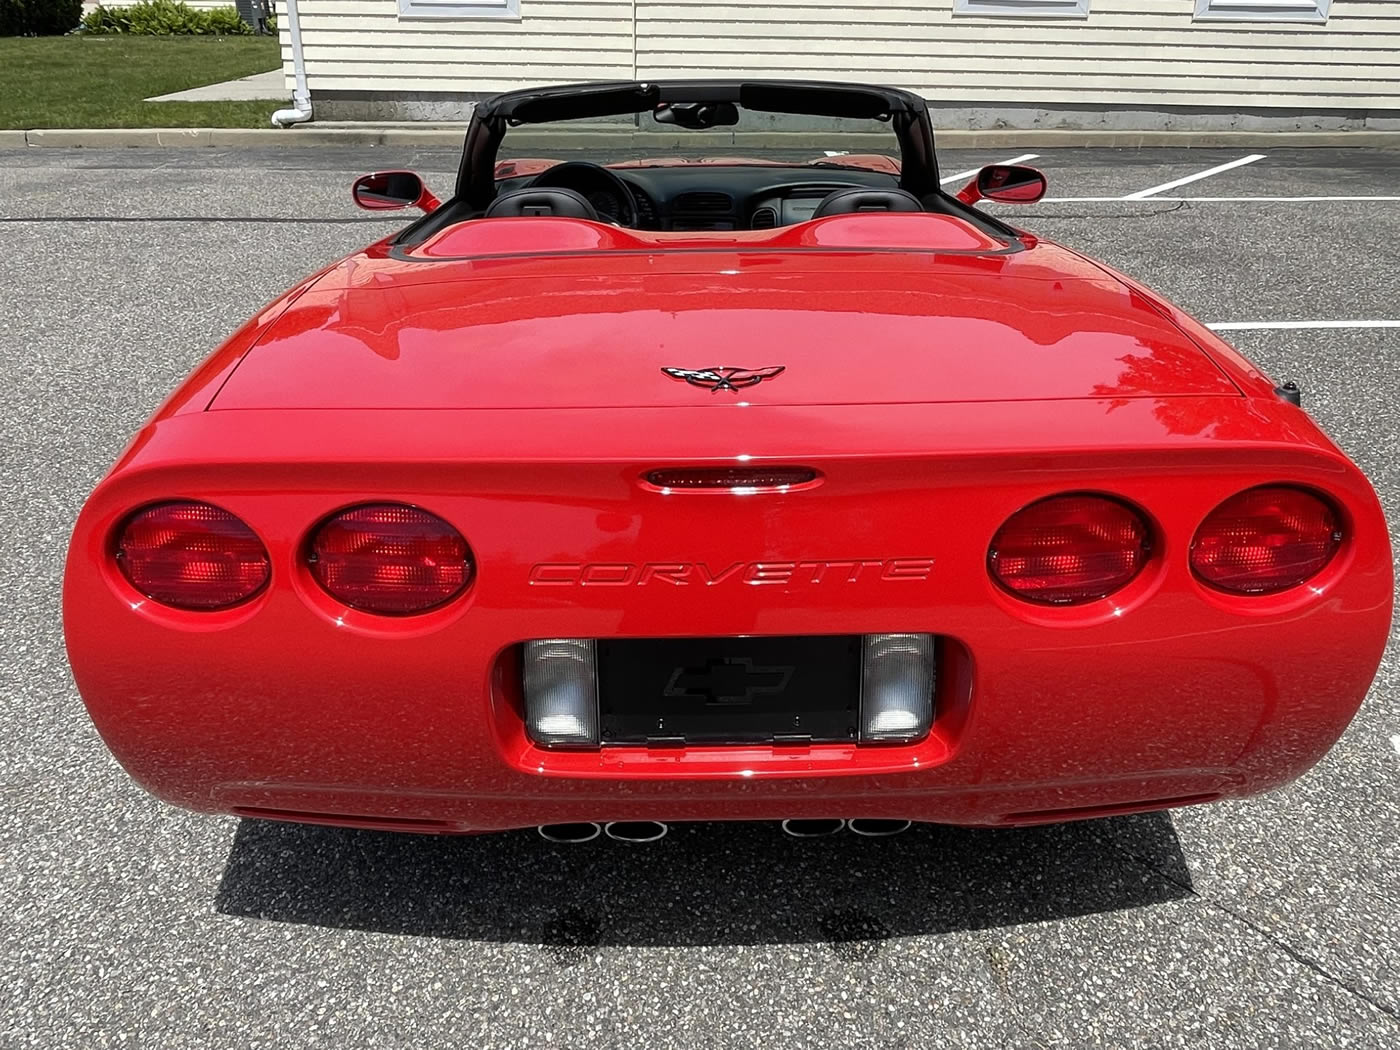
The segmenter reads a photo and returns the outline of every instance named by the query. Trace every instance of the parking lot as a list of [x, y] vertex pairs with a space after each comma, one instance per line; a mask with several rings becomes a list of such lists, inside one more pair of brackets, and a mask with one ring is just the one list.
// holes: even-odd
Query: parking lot
[[[257, 308], [304, 274], [402, 223], [353, 210], [347, 185], [361, 171], [410, 166], [447, 192], [458, 157], [452, 150], [0, 150], [0, 403], [3, 421], [0, 692], [0, 1046], [29, 1047], [885, 1047], [1393, 1047], [1400, 1044], [1400, 655], [1392, 643], [1371, 696], [1338, 746], [1304, 779], [1270, 797], [1025, 831], [922, 827], [889, 839], [790, 840], [773, 825], [683, 825], [655, 845], [551, 846], [532, 832], [445, 840], [243, 821], [178, 812], [142, 794], [109, 756], [88, 720], [66, 669], [58, 593], [68, 535], [83, 499], [139, 424], [190, 367]], [[1050, 177], [1050, 199], [999, 215], [1118, 266], [1213, 325], [1277, 378], [1298, 381], [1307, 407], [1373, 479], [1392, 523], [1400, 518], [1400, 153], [1380, 150], [1045, 150], [1027, 159]], [[940, 159], [949, 176], [1024, 154], [948, 151]]]

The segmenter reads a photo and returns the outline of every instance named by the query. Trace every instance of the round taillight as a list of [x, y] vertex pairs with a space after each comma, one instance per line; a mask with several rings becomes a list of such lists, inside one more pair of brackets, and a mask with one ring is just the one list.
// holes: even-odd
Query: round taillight
[[994, 580], [1020, 599], [1043, 604], [1072, 605], [1096, 601], [1118, 590], [1131, 581], [1147, 563], [1151, 549], [1151, 529], [1141, 514], [1117, 500], [1092, 494], [1065, 494], [1041, 500], [1013, 514], [998, 530], [989, 548], [989, 567]]
[[253, 531], [238, 517], [214, 505], [193, 501], [172, 501], [143, 508], [126, 520], [118, 534], [115, 555], [122, 572], [133, 587], [156, 602], [181, 609], [210, 611], [237, 605], [260, 592], [271, 577], [268, 552]]
[[1287, 486], [1266, 486], [1243, 491], [1221, 503], [1202, 522], [1193, 539], [1190, 555], [1192, 569], [1201, 580], [1213, 588], [1234, 594], [1267, 595], [1290, 589], [1312, 578], [1331, 561], [1343, 539], [1340, 515], [1330, 502], [1306, 490]]
[[384, 615], [408, 615], [423, 612], [447, 602], [466, 589], [474, 576], [474, 565], [468, 543], [452, 525], [430, 513], [408, 505], [384, 503], [358, 506], [337, 514], [320, 525], [311, 540], [308, 561], [313, 576], [330, 595], [350, 607]]

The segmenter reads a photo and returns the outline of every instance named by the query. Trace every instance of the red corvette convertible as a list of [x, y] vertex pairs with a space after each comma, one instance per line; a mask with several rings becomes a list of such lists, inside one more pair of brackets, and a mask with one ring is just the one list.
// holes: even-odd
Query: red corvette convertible
[[[942, 191], [925, 101], [888, 87], [792, 82], [601, 83], [504, 94], [476, 106], [453, 194], [440, 203], [411, 172], [370, 174], [353, 187], [362, 207], [424, 210], [412, 225], [305, 280], [234, 333], [155, 413], [85, 505], [71, 542], [63, 603], [73, 675], [100, 732], [132, 777], [159, 797], [200, 811], [443, 834], [536, 826], [556, 840], [657, 838], [671, 821], [771, 818], [797, 834], [895, 832], [911, 821], [1014, 826], [1184, 805], [1271, 789], [1305, 772], [1337, 739], [1368, 690], [1389, 630], [1393, 586], [1386, 526], [1369, 482], [1302, 410], [1295, 386], [1278, 385], [1202, 325], [1124, 275], [975, 208], [978, 200], [1036, 201], [1045, 179], [1028, 167], [989, 166], [956, 195]], [[808, 128], [877, 128], [900, 154], [757, 160], [622, 157], [609, 164], [497, 159], [511, 128], [563, 120], [614, 120], [672, 151], [781, 118]]]

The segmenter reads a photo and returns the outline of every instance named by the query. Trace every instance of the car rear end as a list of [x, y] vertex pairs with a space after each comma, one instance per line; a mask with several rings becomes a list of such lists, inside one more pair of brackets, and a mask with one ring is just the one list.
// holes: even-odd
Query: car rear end
[[1255, 396], [889, 403], [419, 409], [248, 407], [167, 413], [148, 427], [88, 503], [75, 530], [65, 586], [65, 627], [75, 677], [99, 730], [133, 777], [159, 796], [193, 809], [417, 831], [464, 832], [581, 821], [866, 817], [974, 824], [1023, 824], [1185, 804], [1270, 789], [1306, 771], [1337, 739], [1368, 689], [1389, 629], [1392, 583], [1385, 523], [1367, 480], [1294, 405]]

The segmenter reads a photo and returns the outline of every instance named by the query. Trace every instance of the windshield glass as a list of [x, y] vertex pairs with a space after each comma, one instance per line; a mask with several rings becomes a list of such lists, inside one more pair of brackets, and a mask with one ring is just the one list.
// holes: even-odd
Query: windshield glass
[[524, 160], [561, 159], [587, 159], [604, 165], [633, 168], [693, 163], [728, 164], [757, 163], [778, 166], [852, 167], [892, 174], [898, 173], [899, 142], [889, 120], [766, 112], [730, 107], [735, 122], [705, 126], [714, 115], [665, 107], [656, 112], [560, 120], [508, 129], [499, 151], [498, 179], [528, 173]]

